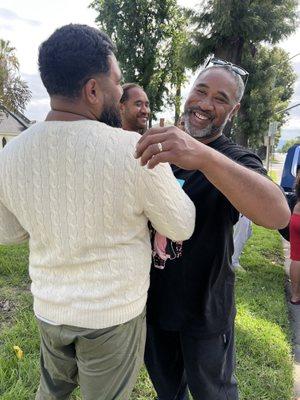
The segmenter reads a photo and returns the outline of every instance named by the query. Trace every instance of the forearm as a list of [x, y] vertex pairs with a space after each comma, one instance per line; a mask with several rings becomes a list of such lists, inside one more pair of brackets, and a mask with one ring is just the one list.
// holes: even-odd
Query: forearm
[[175, 241], [186, 240], [191, 236], [194, 230], [195, 220], [195, 207], [193, 203], [180, 187], [173, 174], [169, 165], [164, 164], [159, 166], [156, 170], [151, 171], [146, 168], [143, 170], [142, 181], [139, 187], [143, 190], [144, 206], [144, 211], [146, 215], [151, 222], [154, 228], [161, 234]]
[[203, 152], [203, 148], [200, 144], [199, 149], [199, 156], [195, 159], [198, 164], [198, 168], [207, 178], [212, 184], [220, 190], [237, 210], [257, 224], [268, 228], [277, 229], [283, 228], [289, 223], [290, 213], [287, 203], [283, 194], [279, 188], [272, 181], [256, 172], [245, 167], [237, 163], [220, 153], [208, 147]]
[[[288, 225], [290, 214], [289, 208], [282, 192], [274, 183], [267, 178], [252, 170], [240, 165], [214, 149], [196, 140], [189, 135], [181, 131], [175, 127], [168, 127], [164, 128], [152, 128], [139, 140], [136, 152], [136, 158], [141, 158], [141, 164], [153, 168], [161, 162], [170, 162], [184, 169], [191, 170], [195, 170], [199, 169], [216, 188], [220, 190], [237, 210], [256, 223], [265, 227], [276, 229], [282, 228]], [[161, 143], [162, 150], [159, 148], [158, 143]]]

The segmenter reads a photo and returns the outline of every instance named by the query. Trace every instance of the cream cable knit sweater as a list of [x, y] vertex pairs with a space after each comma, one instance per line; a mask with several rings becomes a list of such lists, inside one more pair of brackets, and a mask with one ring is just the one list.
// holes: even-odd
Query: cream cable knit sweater
[[29, 238], [30, 251], [29, 270], [32, 283], [31, 288], [34, 298], [34, 309], [36, 314], [55, 323], [98, 329], [126, 322], [141, 313], [146, 303], [151, 259], [151, 251], [147, 224], [149, 219], [157, 231], [174, 240], [184, 240], [190, 237], [194, 229], [195, 213], [194, 205], [184, 193], [174, 177], [168, 164], [160, 165], [153, 170], [144, 169], [133, 156], [136, 144], [140, 136], [136, 133], [114, 128], [95, 121], [55, 122], [37, 123], [10, 142], [0, 153], [0, 243], [4, 244], [21, 242]]

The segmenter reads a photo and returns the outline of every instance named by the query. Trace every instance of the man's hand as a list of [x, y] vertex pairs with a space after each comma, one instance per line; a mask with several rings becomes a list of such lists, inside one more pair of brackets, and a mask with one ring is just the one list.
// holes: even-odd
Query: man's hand
[[173, 125], [168, 127], [160, 127], [148, 129], [137, 144], [135, 157], [141, 159], [141, 165], [143, 166], [147, 164], [150, 169], [154, 168], [157, 164], [167, 162], [174, 164], [184, 169], [189, 170], [199, 169], [199, 156], [204, 150], [206, 146], [194, 139], [189, 135]]
[[136, 158], [141, 158], [141, 164], [153, 168], [160, 162], [169, 162], [187, 170], [200, 170], [213, 185], [224, 194], [234, 207], [241, 213], [257, 224], [272, 229], [284, 228], [289, 223], [290, 213], [286, 201], [281, 191], [275, 184], [265, 177], [237, 163], [219, 152], [204, 144], [194, 139], [186, 133], [173, 126], [149, 129], [138, 142], [136, 152]]

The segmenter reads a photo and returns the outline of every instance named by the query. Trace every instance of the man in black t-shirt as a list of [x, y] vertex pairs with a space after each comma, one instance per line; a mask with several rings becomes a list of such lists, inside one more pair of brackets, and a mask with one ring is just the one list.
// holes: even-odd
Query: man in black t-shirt
[[[152, 268], [148, 302], [148, 333], [145, 360], [149, 373], [160, 400], [184, 400], [188, 398], [187, 387], [195, 400], [238, 400], [237, 384], [234, 375], [234, 343], [233, 330], [235, 314], [234, 297], [234, 273], [231, 268], [231, 258], [233, 251], [233, 225], [237, 222], [240, 212], [259, 225], [274, 229], [283, 228], [288, 224], [290, 213], [285, 199], [280, 189], [268, 178], [260, 160], [255, 154], [233, 143], [221, 134], [225, 124], [237, 113], [245, 86], [240, 76], [243, 70], [231, 65], [209, 67], [200, 73], [187, 99], [185, 106], [185, 133], [175, 127], [152, 128], [145, 133], [138, 144], [136, 157], [141, 159], [141, 164], [152, 168], [160, 162], [171, 162], [174, 166], [174, 174], [196, 206], [196, 226], [193, 236], [182, 244], [176, 244], [160, 237], [154, 239], [154, 264]], [[180, 250], [167, 253], [169, 248]]]

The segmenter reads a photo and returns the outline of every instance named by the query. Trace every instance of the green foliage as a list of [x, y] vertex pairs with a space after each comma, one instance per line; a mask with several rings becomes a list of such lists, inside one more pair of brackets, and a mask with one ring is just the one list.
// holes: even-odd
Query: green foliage
[[19, 75], [19, 64], [17, 58], [15, 54], [15, 49], [10, 45], [9, 41], [5, 41], [0, 38], [0, 103], [5, 106], [9, 109], [13, 111], [23, 111], [26, 105], [31, 97], [31, 93], [28, 87], [26, 82], [21, 79]]
[[[256, 147], [262, 143], [262, 139], [266, 131], [266, 127], [271, 119], [278, 120], [280, 126], [284, 121], [284, 115], [276, 115], [276, 111], [286, 105], [292, 94], [292, 88], [295, 78], [292, 74], [291, 69], [287, 60], [288, 56], [282, 50], [276, 49], [272, 50], [261, 45], [266, 43], [273, 45], [289, 35], [294, 31], [297, 25], [297, 0], [268, 0], [264, 1], [256, 0], [203, 0], [200, 11], [195, 13], [191, 12], [191, 17], [194, 29], [191, 33], [191, 39], [186, 51], [187, 65], [195, 69], [211, 54], [242, 66], [250, 72], [248, 87], [241, 111], [241, 115], [235, 126], [235, 137], [238, 142], [244, 145], [248, 145], [248, 137], [250, 145]], [[279, 64], [285, 60], [280, 67], [269, 68], [274, 64]]]
[[192, 13], [192, 21], [194, 25], [194, 29], [192, 33], [191, 43], [189, 47], [189, 63], [191, 67], [196, 68], [209, 54], [213, 53], [217, 56], [222, 57], [229, 61], [236, 63], [240, 63], [242, 58], [242, 52], [245, 45], [255, 52], [255, 46], [263, 41], [271, 44], [275, 44], [285, 37], [292, 33], [296, 29], [297, 21], [297, 15], [296, 10], [297, 4], [297, 0], [268, 0], [264, 1], [256, 0], [204, 0], [201, 4], [201, 8], [199, 12]]
[[181, 62], [181, 48], [185, 40], [186, 16], [180, 10], [175, 0], [94, 0], [90, 6], [98, 12], [96, 21], [100, 28], [109, 34], [116, 45], [117, 49], [116, 55], [119, 62], [126, 82], [135, 82], [141, 85], [147, 93], [150, 101], [153, 116], [162, 109], [165, 102], [176, 104], [176, 97], [172, 92], [172, 88], [177, 88], [184, 82], [184, 68]]
[[279, 151], [281, 153], [286, 153], [290, 147], [291, 147], [295, 144], [300, 144], [300, 136], [297, 137], [293, 139], [287, 140]]
[[244, 52], [242, 64], [250, 74], [248, 85], [242, 103], [242, 107], [235, 122], [232, 132], [232, 136], [234, 140], [242, 136], [245, 131], [247, 134], [248, 144], [252, 148], [257, 148], [264, 143], [264, 137], [268, 131], [269, 122], [273, 120], [278, 122], [278, 133], [275, 142], [275, 146], [279, 139], [279, 129], [286, 121], [288, 113], [280, 112], [288, 107], [289, 100], [293, 93], [293, 86], [296, 79], [296, 75], [289, 61], [289, 54], [282, 49], [277, 47], [272, 48], [259, 45], [254, 59], [249, 52]]

